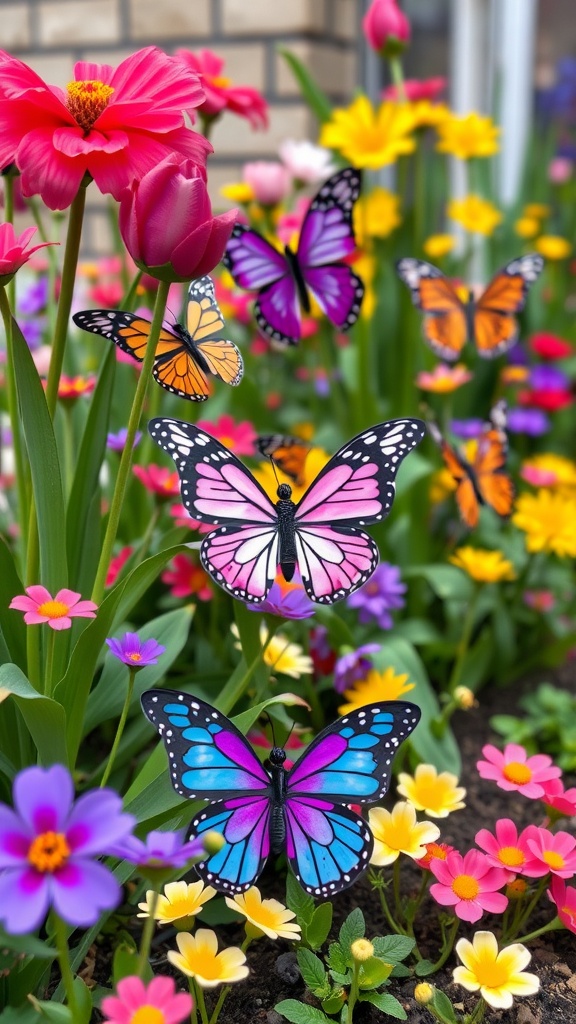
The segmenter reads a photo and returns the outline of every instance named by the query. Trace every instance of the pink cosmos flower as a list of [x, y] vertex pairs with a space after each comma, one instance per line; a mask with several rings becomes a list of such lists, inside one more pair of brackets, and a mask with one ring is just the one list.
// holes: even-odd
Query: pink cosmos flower
[[222, 443], [237, 455], [243, 455], [250, 456], [255, 454], [255, 443], [257, 435], [253, 425], [248, 421], [236, 422], [229, 414], [224, 414], [216, 421], [201, 420], [196, 423], [198, 428], [204, 430]]
[[123, 567], [130, 557], [133, 552], [133, 546], [125, 546], [120, 551], [110, 562], [107, 573], [105, 583], [106, 589], [114, 585]]
[[175, 556], [170, 567], [165, 570], [161, 576], [162, 581], [170, 587], [171, 594], [175, 597], [181, 598], [193, 595], [203, 601], [210, 601], [214, 595], [209, 576], [193, 559], [184, 553]]
[[554, 875], [551, 882], [551, 887], [548, 891], [548, 896], [556, 905], [557, 913], [559, 918], [567, 929], [576, 934], [576, 888], [572, 887], [567, 887], [564, 880]]
[[[416, 79], [406, 79], [404, 82], [404, 93], [408, 101], [413, 102], [424, 100], [428, 100], [432, 101], [438, 98], [445, 89], [447, 85], [448, 81], [445, 77], [434, 77], [422, 80]], [[394, 85], [390, 85], [383, 90], [382, 95], [382, 99], [396, 101], [400, 98], [398, 88]]]
[[507, 875], [507, 881], [511, 881], [517, 874], [526, 874], [533, 877], [541, 873], [538, 869], [535, 873], [531, 869], [538, 866], [527, 842], [528, 838], [537, 830], [535, 825], [531, 825], [524, 829], [520, 835], [514, 822], [510, 819], [504, 818], [497, 821], [495, 827], [495, 835], [485, 828], [476, 833], [475, 842], [485, 853], [488, 861], [491, 865], [505, 870]]
[[26, 596], [22, 595], [14, 597], [10, 603], [9, 608], [25, 612], [24, 621], [27, 625], [47, 623], [51, 628], [58, 631], [71, 628], [73, 617], [81, 617], [94, 618], [98, 607], [94, 602], [86, 600], [80, 600], [80, 594], [67, 589], [61, 589], [53, 598], [46, 588], [40, 585], [34, 585], [26, 588]]
[[541, 799], [560, 816], [572, 817], [576, 815], [576, 787], [565, 790], [562, 780], [558, 778], [547, 781], [543, 785], [544, 793]]
[[41, 243], [30, 249], [26, 249], [36, 231], [36, 227], [30, 227], [24, 230], [18, 237], [15, 232], [14, 227], [11, 223], [1, 223], [0, 228], [0, 283], [4, 284], [8, 283], [19, 268], [27, 262], [36, 251], [48, 245], [60, 244], [51, 242]]
[[509, 872], [492, 866], [485, 855], [475, 850], [471, 850], [463, 856], [456, 851], [449, 853], [445, 860], [433, 858], [430, 862], [429, 869], [439, 881], [430, 886], [431, 895], [441, 906], [452, 906], [457, 916], [462, 920], [473, 923], [479, 920], [485, 911], [496, 913], [504, 912], [509, 899], [502, 893], [498, 892], [506, 883]]
[[225, 110], [229, 111], [247, 119], [253, 129], [268, 128], [268, 108], [266, 100], [259, 91], [252, 87], [232, 85], [231, 80], [222, 75], [224, 60], [210, 50], [202, 50], [196, 53], [183, 49], [175, 51], [175, 57], [182, 61], [193, 73], [199, 76], [204, 92], [204, 99], [198, 108], [199, 112], [209, 119], [215, 118]]
[[[541, 866], [538, 875], [544, 875], [549, 871], [554, 875], [565, 879], [572, 878], [576, 873], [576, 837], [564, 831], [552, 833], [547, 828], [536, 828], [528, 838], [528, 846], [534, 858]], [[535, 870], [531, 873], [536, 877]]]
[[169, 508], [169, 513], [175, 521], [176, 526], [198, 531], [201, 534], [211, 533], [216, 527], [212, 524], [208, 524], [194, 519], [183, 504], [174, 504]]
[[186, 126], [184, 111], [189, 115], [202, 101], [204, 93], [197, 74], [183, 67], [182, 62], [154, 47], [147, 47], [131, 55], [116, 68], [83, 61], [74, 66], [74, 79], [64, 90], [47, 84], [26, 64], [0, 50], [0, 167], [15, 161], [22, 174], [22, 189], [25, 196], [39, 194], [50, 209], [66, 209], [73, 200], [86, 173], [90, 174], [101, 191], [119, 198], [122, 190], [173, 152], [203, 167], [212, 148], [205, 138]]
[[476, 766], [481, 778], [495, 781], [499, 788], [508, 791], [516, 791], [531, 799], [541, 799], [544, 792], [543, 783], [561, 776], [561, 769], [552, 764], [552, 759], [547, 755], [535, 755], [528, 757], [527, 751], [520, 745], [509, 743], [502, 752], [489, 743], [481, 749], [486, 760], [479, 760]]
[[179, 477], [176, 471], [172, 472], [167, 468], [152, 464], [149, 464], [147, 468], [137, 465], [133, 466], [133, 473], [137, 477], [147, 490], [164, 498], [168, 498], [172, 496], [180, 494]]
[[520, 469], [520, 476], [531, 485], [535, 487], [549, 487], [554, 486], [557, 482], [558, 478], [556, 473], [550, 470], [546, 470], [536, 466], [526, 465]]
[[159, 1024], [179, 1024], [190, 1016], [194, 1004], [190, 995], [182, 992], [176, 993], [174, 980], [170, 977], [160, 976], [155, 977], [146, 985], [138, 976], [129, 976], [120, 980], [116, 987], [117, 996], [107, 996], [102, 1001], [102, 1010], [105, 1015], [104, 1024], [132, 1024], [137, 1018], [142, 1021], [155, 1021]]
[[252, 188], [255, 200], [259, 203], [266, 206], [274, 206], [280, 203], [288, 196], [291, 186], [291, 176], [289, 171], [283, 164], [273, 161], [256, 161], [245, 164], [243, 170], [243, 180]]

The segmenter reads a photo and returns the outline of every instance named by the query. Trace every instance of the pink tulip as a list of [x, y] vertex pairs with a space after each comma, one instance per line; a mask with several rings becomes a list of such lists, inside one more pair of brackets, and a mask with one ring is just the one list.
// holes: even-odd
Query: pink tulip
[[221, 260], [237, 215], [236, 209], [214, 217], [202, 171], [190, 160], [181, 160], [177, 154], [171, 154], [121, 194], [119, 217], [120, 230], [126, 247], [137, 265], [155, 278], [166, 281], [187, 281], [209, 273]]
[[243, 180], [252, 188], [256, 201], [267, 206], [273, 206], [278, 204], [286, 198], [290, 190], [291, 184], [291, 176], [289, 170], [282, 164], [272, 161], [257, 161], [243, 165]]
[[404, 13], [399, 9], [396, 0], [374, 0], [363, 19], [363, 30], [369, 45], [376, 51], [386, 56], [392, 56], [402, 51], [410, 41], [411, 33], [410, 22]]

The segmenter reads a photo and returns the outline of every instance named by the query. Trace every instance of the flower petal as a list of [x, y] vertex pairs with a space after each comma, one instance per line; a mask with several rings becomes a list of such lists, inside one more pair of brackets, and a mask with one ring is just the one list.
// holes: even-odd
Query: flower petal
[[9, 933], [20, 934], [33, 931], [43, 922], [49, 906], [50, 898], [48, 881], [47, 877], [27, 867], [20, 870], [7, 869], [0, 874], [0, 919]]
[[69, 924], [85, 927], [94, 924], [102, 911], [113, 909], [121, 900], [121, 888], [111, 872], [103, 864], [79, 858], [68, 861], [66, 867], [51, 877], [52, 896], [55, 910]]
[[50, 831], [63, 831], [74, 797], [74, 793], [72, 779], [68, 770], [61, 765], [54, 765], [46, 769], [35, 767], [25, 769], [16, 776], [13, 789], [13, 796], [15, 808], [29, 828], [35, 833]]

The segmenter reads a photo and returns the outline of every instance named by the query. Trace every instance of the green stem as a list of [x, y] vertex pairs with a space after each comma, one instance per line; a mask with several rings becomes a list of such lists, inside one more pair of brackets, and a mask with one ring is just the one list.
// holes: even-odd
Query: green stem
[[208, 1014], [207, 1013], [203, 990], [200, 984], [196, 983], [195, 987], [196, 991], [196, 1001], [200, 1014], [202, 1024], [209, 1024]]
[[100, 785], [101, 788], [105, 786], [111, 773], [119, 746], [123, 733], [130, 708], [135, 678], [138, 668], [129, 667], [129, 676], [125, 700], [112, 747], [108, 760]]
[[484, 1016], [487, 1004], [483, 998], [480, 998], [473, 1011], [467, 1018], [467, 1024], [480, 1024]]
[[209, 1024], [216, 1024], [223, 1005], [232, 988], [231, 984], [223, 987], [219, 995], [219, 997], [210, 1018]]
[[348, 1003], [348, 1007], [347, 1024], [352, 1024], [353, 1020], [353, 1011], [358, 998], [359, 986], [360, 963], [354, 958], [353, 967], [353, 974], [349, 992]]
[[402, 103], [407, 103], [407, 98], [405, 88], [405, 83], [402, 65], [402, 63], [398, 55], [389, 56], [389, 64], [392, 81], [397, 90], [398, 100]]
[[521, 943], [523, 944], [551, 931], [556, 930], [563, 929], [565, 926], [558, 916], [556, 916], [544, 926], [518, 938], [518, 937], [513, 939], [514, 943]]
[[[547, 875], [540, 880], [532, 897], [528, 902], [517, 924], [518, 931], [524, 927], [531, 916], [549, 882], [549, 876]], [[513, 935], [507, 937], [509, 942], [513, 939]]]
[[155, 927], [155, 914], [158, 902], [159, 894], [156, 890], [152, 890], [152, 893], [148, 907], [148, 916], [145, 918], [142, 933], [136, 971], [137, 976], [142, 979], [147, 965], [153, 935]]
[[56, 631], [49, 627], [47, 641], [45, 665], [45, 677], [44, 692], [45, 696], [50, 697], [52, 690], [52, 681], [54, 661], [54, 655]]
[[63, 467], [64, 487], [66, 499], [68, 498], [72, 487], [74, 476], [74, 438], [73, 407], [70, 401], [64, 403], [63, 458]]
[[449, 926], [447, 938], [444, 932], [444, 942], [442, 951], [440, 957], [435, 963], [433, 969], [430, 973], [434, 973], [440, 969], [451, 955], [459, 924], [459, 920], [456, 916]]
[[28, 540], [27, 488], [26, 486], [27, 472], [23, 449], [21, 429], [18, 413], [18, 405], [14, 358], [14, 341], [12, 327], [12, 315], [9, 301], [4, 287], [0, 285], [0, 310], [4, 324], [6, 337], [6, 393], [14, 455], [18, 505], [17, 512], [17, 520], [20, 524], [22, 532], [21, 545], [21, 565], [25, 565]]
[[150, 378], [161, 328], [170, 286], [168, 282], [160, 281], [158, 287], [152, 324], [145, 355], [129, 418], [126, 441], [122, 454], [109, 514], [107, 527], [91, 599], [100, 605], [104, 592], [106, 576], [111, 557], [129, 477], [133, 456], [133, 443], [140, 421], [148, 384]]
[[68, 1006], [71, 1012], [73, 1022], [78, 1020], [78, 1007], [76, 999], [76, 994], [74, 990], [74, 976], [71, 968], [70, 961], [68, 943], [65, 924], [55, 912], [52, 912], [52, 921], [58, 954], [58, 959], [62, 980], [66, 994]]
[[403, 916], [402, 911], [400, 895], [400, 857], [398, 856], [394, 862], [393, 867], [393, 882], [394, 904], [396, 918], [400, 918]]
[[260, 651], [239, 681], [235, 681], [234, 676], [229, 679], [218, 695], [218, 706], [221, 711], [228, 713], [234, 706], [238, 700], [244, 693], [256, 668], [263, 658], [265, 652], [275, 633], [271, 630], [264, 645]]

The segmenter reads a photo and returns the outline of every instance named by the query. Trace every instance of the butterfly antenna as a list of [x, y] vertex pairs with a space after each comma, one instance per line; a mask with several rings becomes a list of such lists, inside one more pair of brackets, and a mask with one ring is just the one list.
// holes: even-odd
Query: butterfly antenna
[[272, 734], [272, 738], [273, 746], [276, 746], [274, 723], [270, 715], [266, 711], [262, 714], [267, 720], [271, 730]]
[[275, 462], [272, 454], [270, 454], [269, 457], [273, 470], [277, 485], [280, 486], [280, 482], [278, 476], [276, 468], [276, 464]]

